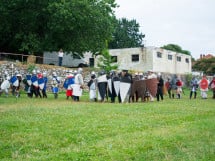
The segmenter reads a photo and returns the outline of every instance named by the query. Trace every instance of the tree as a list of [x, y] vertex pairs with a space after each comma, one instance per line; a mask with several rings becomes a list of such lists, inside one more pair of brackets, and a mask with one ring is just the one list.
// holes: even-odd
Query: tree
[[160, 48], [172, 51], [179, 53], [184, 53], [182, 54], [190, 55], [191, 57], [191, 52], [186, 50], [182, 50], [182, 49], [179, 45], [173, 44], [167, 44], [169, 45], [165, 45], [162, 47]]
[[98, 63], [98, 67], [99, 67], [104, 70], [104, 71], [108, 73], [112, 70], [114, 70], [118, 68], [118, 65], [113, 63], [116, 61], [114, 59], [110, 54], [107, 48], [107, 46], [102, 52], [98, 59], [99, 60]]
[[195, 61], [192, 67], [193, 70], [196, 71], [202, 71], [206, 74], [209, 75], [213, 75], [215, 72], [215, 57], [207, 59], [202, 59]]
[[87, 0], [83, 1], [75, 0], [59, 0], [53, 1], [31, 0], [0, 0], [0, 23], [1, 21], [0, 30], [0, 35], [1, 39], [0, 46], [0, 51], [11, 52], [19, 52], [23, 53], [41, 52], [46, 50], [50, 51], [57, 50], [62, 47], [66, 51], [70, 51], [80, 53], [87, 51], [97, 52], [105, 48], [105, 41], [111, 39], [112, 33], [114, 28], [113, 23], [113, 9], [116, 7], [115, 0]]
[[109, 44], [109, 48], [114, 49], [120, 48], [124, 48], [139, 47], [143, 45], [143, 38], [146, 36], [141, 33], [140, 34], [139, 27], [140, 27], [136, 20], [132, 20], [130, 21], [125, 18], [124, 18], [117, 20], [116, 18], [115, 23], [115, 29], [113, 33], [112, 39]]

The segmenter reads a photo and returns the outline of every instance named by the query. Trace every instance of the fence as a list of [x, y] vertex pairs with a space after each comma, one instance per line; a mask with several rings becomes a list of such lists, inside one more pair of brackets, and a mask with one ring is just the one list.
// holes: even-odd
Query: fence
[[[22, 54], [10, 53], [0, 52], [0, 60], [18, 60], [22, 62], [22, 64], [27, 63], [32, 63], [43, 64], [43, 61], [44, 57], [43, 56], [28, 55]], [[52, 59], [54, 58], [50, 58], [46, 57], [44, 58], [46, 59]]]

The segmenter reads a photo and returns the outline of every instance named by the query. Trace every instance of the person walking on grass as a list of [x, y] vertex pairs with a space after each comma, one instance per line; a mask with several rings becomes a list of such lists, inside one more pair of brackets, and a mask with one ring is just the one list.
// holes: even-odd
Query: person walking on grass
[[171, 99], [171, 85], [170, 78], [168, 76], [166, 83], [165, 81], [165, 86], [167, 90], [169, 98]]
[[190, 94], [190, 100], [192, 98], [193, 92], [194, 94], [194, 99], [196, 99], [198, 86], [198, 80], [193, 76], [192, 80], [191, 78], [190, 87], [190, 91], [191, 89]]
[[202, 99], [207, 99], [207, 93], [209, 84], [209, 80], [208, 82], [206, 75], [203, 75], [202, 79], [198, 82], [198, 83], [200, 87], [201, 95]]
[[157, 91], [156, 98], [157, 96], [157, 101], [159, 101], [161, 97], [161, 100], [163, 100], [163, 91], [164, 81], [160, 73], [158, 73], [158, 75], [157, 79], [158, 79]]
[[213, 92], [213, 97], [211, 98], [215, 99], [215, 75], [214, 75], [212, 80], [209, 85]]

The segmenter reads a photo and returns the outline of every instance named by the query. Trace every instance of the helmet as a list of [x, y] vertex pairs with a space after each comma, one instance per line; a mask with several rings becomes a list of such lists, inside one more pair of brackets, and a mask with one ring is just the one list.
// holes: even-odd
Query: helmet
[[93, 71], [92, 70], [91, 75], [95, 75], [95, 71]]
[[36, 70], [34, 70], [33, 69], [32, 74], [36, 74]]
[[83, 69], [82, 68], [78, 68], [78, 73], [82, 73]]
[[57, 76], [56, 72], [53, 72], [53, 76]]

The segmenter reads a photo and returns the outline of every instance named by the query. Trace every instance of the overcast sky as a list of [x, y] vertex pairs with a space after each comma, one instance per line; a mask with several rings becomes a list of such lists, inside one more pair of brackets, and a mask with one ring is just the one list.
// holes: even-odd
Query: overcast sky
[[160, 47], [172, 43], [176, 44], [182, 47], [183, 50], [188, 50], [194, 58], [199, 58], [201, 54], [211, 54], [215, 55], [215, 0], [116, 0], [116, 3], [120, 6], [114, 11], [118, 19], [124, 17], [130, 20], [133, 19], [137, 20], [141, 27], [140, 28], [141, 32], [146, 35], [145, 40], [146, 46], [153, 46]]

